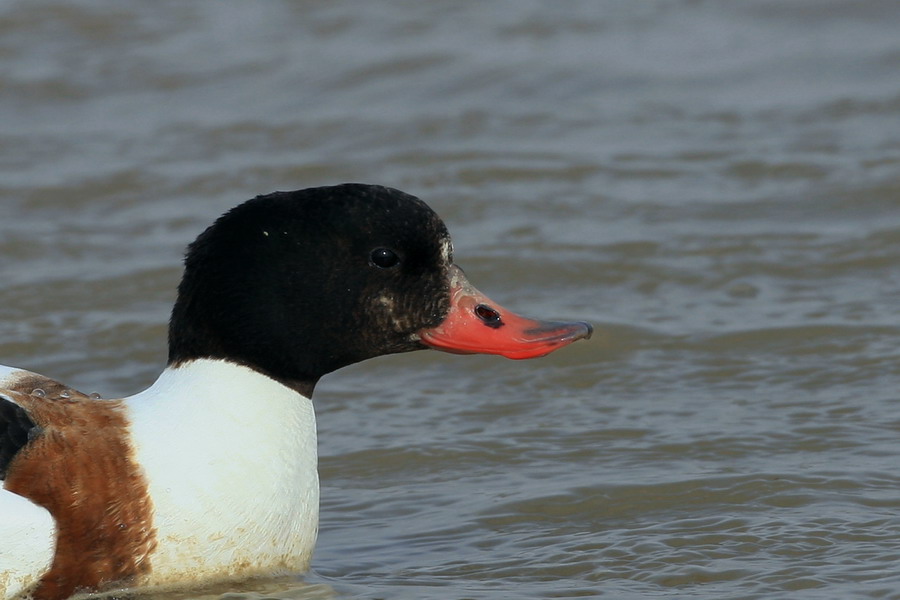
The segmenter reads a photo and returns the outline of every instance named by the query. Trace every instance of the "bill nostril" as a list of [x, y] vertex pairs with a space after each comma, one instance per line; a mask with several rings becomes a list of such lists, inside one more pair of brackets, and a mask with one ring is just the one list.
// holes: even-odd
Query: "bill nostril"
[[500, 314], [497, 310], [485, 304], [478, 304], [474, 309], [475, 314], [486, 326], [493, 328], [499, 328], [504, 324]]

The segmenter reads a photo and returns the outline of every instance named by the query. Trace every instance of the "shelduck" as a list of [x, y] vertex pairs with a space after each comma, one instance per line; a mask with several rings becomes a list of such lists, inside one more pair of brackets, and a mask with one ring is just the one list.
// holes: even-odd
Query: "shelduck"
[[76, 593], [161, 586], [187, 586], [216, 581], [306, 570], [317, 536], [319, 492], [313, 390], [318, 380], [329, 372], [372, 357], [429, 348], [451, 352], [499, 354], [516, 360], [541, 356], [591, 334], [590, 324], [535, 321], [517, 316], [477, 291], [453, 262], [451, 241], [443, 222], [422, 200], [399, 191], [375, 185], [348, 184], [258, 196], [225, 213], [187, 248], [184, 272], [170, 320], [168, 365], [148, 390], [120, 400], [87, 396], [52, 379], [20, 369], [0, 368], [0, 599], [30, 596], [37, 600], [61, 600]]

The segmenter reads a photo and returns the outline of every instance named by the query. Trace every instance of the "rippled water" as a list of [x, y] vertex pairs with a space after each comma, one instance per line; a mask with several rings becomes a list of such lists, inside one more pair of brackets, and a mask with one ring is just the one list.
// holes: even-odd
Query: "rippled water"
[[0, 361], [51, 374], [89, 392], [129, 394], [150, 383], [164, 362], [165, 324], [184, 246], [220, 212], [257, 193], [347, 181], [382, 183], [422, 196], [443, 216], [455, 238], [457, 259], [478, 286], [503, 304], [539, 316], [592, 320], [596, 338], [532, 363], [425, 353], [382, 358], [330, 375], [318, 388], [323, 523], [311, 574], [156, 597], [390, 598], [900, 598], [900, 35], [900, 12], [893, 0], [509, 2], [173, 2], [22, 0], [0, 4]]

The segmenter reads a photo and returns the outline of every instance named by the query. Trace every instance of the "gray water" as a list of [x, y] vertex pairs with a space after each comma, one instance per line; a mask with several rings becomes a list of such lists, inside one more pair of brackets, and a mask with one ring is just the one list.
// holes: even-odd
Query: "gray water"
[[151, 383], [164, 364], [166, 322], [185, 244], [226, 209], [258, 193], [349, 181], [383, 183], [423, 197], [443, 216], [455, 238], [456, 256], [474, 283], [498, 301], [527, 315], [592, 320], [596, 337], [534, 362], [422, 353], [380, 358], [328, 376], [317, 389], [322, 485], [321, 533], [311, 573], [152, 598], [437, 598], [900, 598], [900, 11], [895, 0], [452, 2], [236, 2], [9, 0], [0, 11], [0, 360], [59, 378], [87, 392], [130, 394]]

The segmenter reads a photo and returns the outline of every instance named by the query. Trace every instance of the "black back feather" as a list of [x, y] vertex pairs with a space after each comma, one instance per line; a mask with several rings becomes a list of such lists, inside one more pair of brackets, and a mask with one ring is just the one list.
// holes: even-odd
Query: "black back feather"
[[36, 427], [24, 408], [0, 395], [0, 480], [5, 480], [9, 465], [13, 458], [28, 442]]

